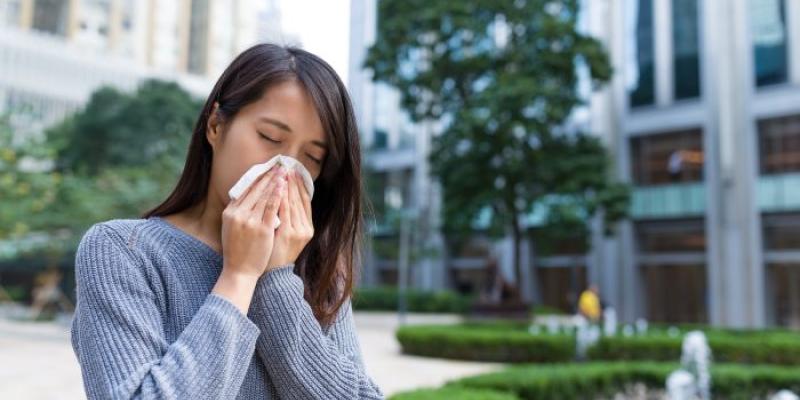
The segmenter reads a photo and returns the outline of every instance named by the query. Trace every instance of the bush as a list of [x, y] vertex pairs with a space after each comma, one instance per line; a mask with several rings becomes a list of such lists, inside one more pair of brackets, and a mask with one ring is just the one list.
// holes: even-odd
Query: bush
[[[433, 313], [465, 313], [471, 304], [472, 298], [452, 291], [423, 291], [415, 289], [406, 290], [407, 310], [412, 312]], [[376, 287], [374, 288], [357, 288], [353, 297], [353, 308], [359, 310], [394, 311], [398, 309], [399, 294], [397, 287]]]
[[[650, 389], [663, 390], [668, 375], [678, 367], [678, 363], [635, 362], [637, 363], [600, 363], [533, 365], [515, 366], [502, 371], [465, 378], [448, 383], [460, 386], [513, 392], [521, 399], [583, 399], [610, 396], [624, 391], [635, 384], [643, 384]], [[800, 367], [726, 365], [722, 364], [712, 366], [712, 392], [714, 398], [733, 399], [743, 399], [762, 398], [781, 389], [800, 391]]]
[[[768, 364], [791, 365], [800, 364], [800, 335], [784, 332], [761, 332], [735, 333], [711, 330], [707, 334], [714, 361], [751, 364]], [[621, 337], [603, 337], [589, 350], [588, 357], [593, 360], [641, 360], [670, 361], [679, 360], [681, 353], [682, 337], [672, 337], [661, 335], [649, 335], [647, 336]]]
[[389, 400], [433, 400], [448, 399], [471, 400], [521, 400], [517, 396], [512, 393], [493, 390], [484, 389], [466, 388], [452, 385], [436, 389], [421, 389], [397, 394], [390, 397]]
[[[561, 362], [573, 360], [575, 355], [575, 339], [572, 334], [564, 333], [554, 335], [545, 333], [533, 335], [527, 331], [528, 324], [524, 322], [504, 322], [465, 323], [454, 325], [411, 325], [401, 327], [396, 334], [404, 353], [424, 356], [467, 360], [517, 363], [526, 362]], [[787, 365], [800, 364], [800, 335], [790, 331], [775, 330], [765, 331], [741, 331], [710, 329], [707, 334], [714, 360], [720, 362], [755, 364], [770, 364]], [[626, 336], [603, 337], [588, 351], [589, 360], [678, 361], [681, 355], [682, 336], [671, 336], [656, 330], [645, 336]]]
[[400, 327], [396, 334], [404, 353], [425, 356], [476, 361], [512, 362], [560, 362], [573, 360], [575, 355], [573, 337], [566, 335], [531, 335], [527, 331], [519, 329], [520, 323], [509, 322], [504, 324], [484, 324], [478, 323], [455, 325], [413, 325]]

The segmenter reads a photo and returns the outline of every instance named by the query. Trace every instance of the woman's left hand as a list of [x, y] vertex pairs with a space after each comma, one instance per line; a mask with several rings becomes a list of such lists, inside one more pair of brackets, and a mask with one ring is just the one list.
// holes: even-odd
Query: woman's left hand
[[286, 195], [282, 198], [279, 211], [279, 215], [281, 222], [275, 233], [273, 251], [269, 260], [267, 270], [290, 263], [294, 263], [314, 234], [312, 215], [311, 200], [301, 181], [299, 174], [296, 170], [292, 170], [287, 176], [288, 180]]

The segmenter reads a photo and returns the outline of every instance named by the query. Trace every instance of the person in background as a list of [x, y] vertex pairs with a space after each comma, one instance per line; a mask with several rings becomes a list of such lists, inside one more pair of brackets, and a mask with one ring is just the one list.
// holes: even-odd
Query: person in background
[[583, 316], [593, 323], [597, 323], [601, 321], [602, 311], [598, 288], [595, 284], [591, 284], [588, 288], [581, 293], [578, 303], [578, 313]]

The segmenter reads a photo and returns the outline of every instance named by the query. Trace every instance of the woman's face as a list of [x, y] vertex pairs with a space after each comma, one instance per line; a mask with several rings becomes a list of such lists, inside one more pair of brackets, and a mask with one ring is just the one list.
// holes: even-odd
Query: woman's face
[[251, 166], [267, 161], [277, 154], [290, 156], [302, 163], [315, 180], [320, 174], [327, 152], [327, 138], [312, 100], [298, 82], [293, 80], [280, 83], [268, 88], [260, 99], [242, 108], [224, 129], [212, 113], [207, 131], [207, 137], [214, 151], [210, 189], [215, 191], [225, 205], [229, 200], [228, 191]]

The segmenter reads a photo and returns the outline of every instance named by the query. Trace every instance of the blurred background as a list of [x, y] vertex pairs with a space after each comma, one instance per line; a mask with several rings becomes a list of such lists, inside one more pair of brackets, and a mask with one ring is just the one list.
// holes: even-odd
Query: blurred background
[[[81, 236], [92, 223], [115, 218], [135, 218], [168, 195], [182, 169], [193, 124], [216, 79], [235, 56], [257, 42], [302, 46], [330, 63], [346, 83], [360, 124], [368, 225], [354, 306], [368, 373], [396, 399], [468, 398], [591, 398], [609, 393], [628, 398], [705, 398], [745, 393], [750, 399], [777, 396], [780, 389], [800, 390], [800, 297], [800, 0], [477, 0], [458, 2], [407, 0], [0, 0], [0, 398], [83, 399], [80, 372], [69, 342], [68, 330], [74, 303], [74, 253]], [[672, 384], [694, 397], [677, 397], [667, 382], [675, 371], [688, 371], [692, 386]], [[703, 331], [707, 353], [686, 348], [686, 332]], [[54, 378], [41, 382], [43, 367]]]

